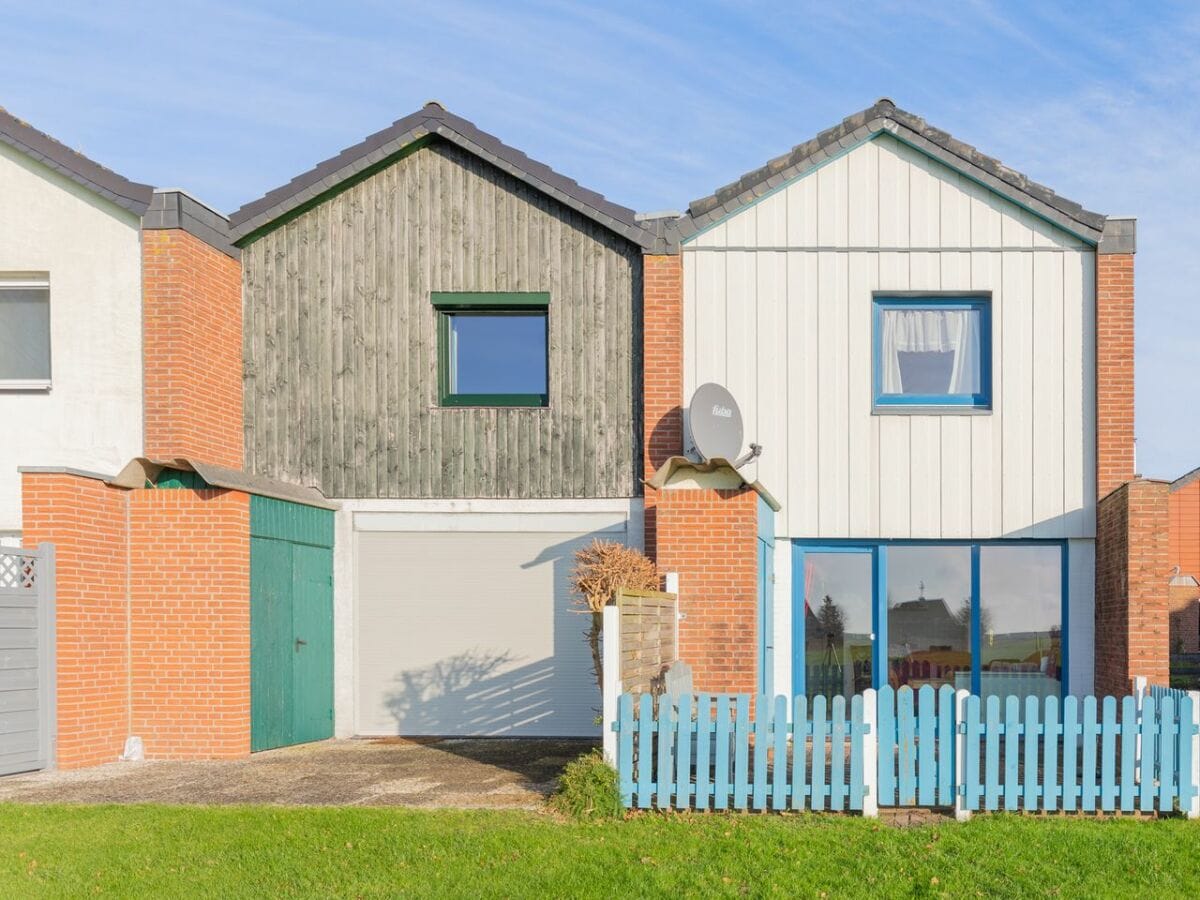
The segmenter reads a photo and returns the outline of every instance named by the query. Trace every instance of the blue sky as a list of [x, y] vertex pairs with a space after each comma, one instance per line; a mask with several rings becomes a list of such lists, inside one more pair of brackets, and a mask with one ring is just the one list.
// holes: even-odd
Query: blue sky
[[1155, 3], [1153, 14], [1138, 14], [1141, 4], [949, 3], [631, 3], [359, 2], [322, 6], [292, 2], [26, 3], [0, 0], [0, 105], [134, 180], [187, 188], [225, 212], [233, 209], [434, 98], [496, 135], [615, 200], [640, 210], [679, 209], [883, 95], [1097, 212], [1139, 216], [1137, 352], [1139, 467], [1147, 476], [1174, 477], [1200, 463], [1200, 423], [1187, 392], [1195, 383], [1200, 307], [1195, 298], [1200, 258], [1191, 241], [1200, 217], [1200, 4]]

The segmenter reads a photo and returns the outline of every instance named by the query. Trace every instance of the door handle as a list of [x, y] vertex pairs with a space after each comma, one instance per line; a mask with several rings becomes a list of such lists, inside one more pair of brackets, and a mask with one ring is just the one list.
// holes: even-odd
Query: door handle
[[295, 638], [295, 651], [299, 652], [301, 646], [306, 646], [308, 642], [300, 638]]

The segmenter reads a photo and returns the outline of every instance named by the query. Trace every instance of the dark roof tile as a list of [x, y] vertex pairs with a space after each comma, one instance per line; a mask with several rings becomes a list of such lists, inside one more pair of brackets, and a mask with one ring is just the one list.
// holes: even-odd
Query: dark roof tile
[[656, 240], [637, 223], [634, 211], [606, 200], [602, 195], [586, 188], [478, 128], [472, 123], [453, 114], [436, 102], [430, 102], [423, 108], [316, 166], [233, 213], [230, 218], [234, 239], [239, 240], [286, 214], [317, 194], [335, 188], [344, 181], [429, 134], [433, 134], [450, 141], [644, 248]]
[[971, 177], [977, 178], [1011, 199], [1033, 209], [1048, 220], [1093, 242], [1098, 241], [1105, 222], [1105, 215], [1086, 210], [1079, 204], [1061, 197], [1051, 190], [942, 130], [929, 125], [922, 117], [898, 108], [890, 99], [882, 98], [873, 106], [846, 117], [840, 125], [821, 131], [818, 135], [707, 196], [693, 201], [685, 215], [672, 230], [672, 235], [683, 237], [689, 236], [758, 198], [765, 191], [810, 169], [822, 161], [884, 130], [923, 149], [945, 164]]
[[8, 145], [37, 161], [57, 171], [100, 196], [139, 216], [145, 213], [150, 204], [153, 192], [152, 186], [130, 181], [42, 132], [0, 107], [0, 142]]

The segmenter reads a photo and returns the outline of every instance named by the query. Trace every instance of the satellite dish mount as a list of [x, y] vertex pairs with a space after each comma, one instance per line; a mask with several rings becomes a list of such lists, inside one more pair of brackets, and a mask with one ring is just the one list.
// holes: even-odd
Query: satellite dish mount
[[737, 459], [744, 438], [742, 418], [738, 405], [730, 392], [720, 384], [706, 383], [697, 388], [689, 405], [689, 420], [692, 442], [705, 462], [717, 459], [730, 463], [736, 470], [759, 456], [762, 450], [760, 445], [751, 442], [749, 452]]

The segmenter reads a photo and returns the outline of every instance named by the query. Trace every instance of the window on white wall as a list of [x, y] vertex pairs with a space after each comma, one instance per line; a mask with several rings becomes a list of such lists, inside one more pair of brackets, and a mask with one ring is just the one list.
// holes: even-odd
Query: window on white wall
[[990, 303], [982, 297], [875, 297], [875, 404], [878, 409], [957, 407], [975, 409], [989, 409], [991, 400]]
[[44, 280], [0, 279], [0, 389], [47, 389], [51, 382], [49, 284]]

